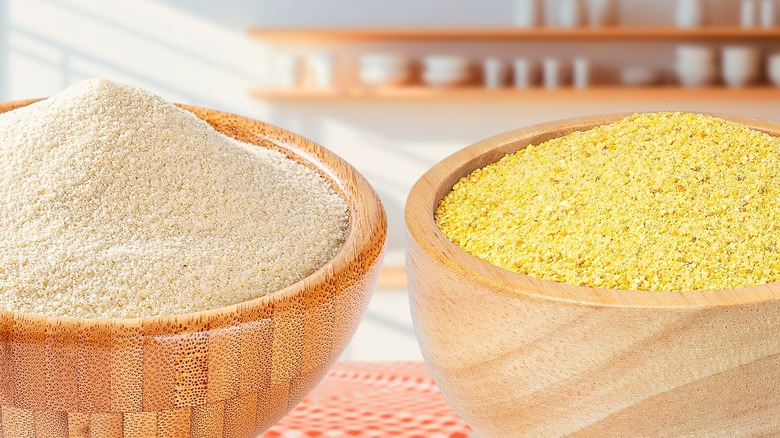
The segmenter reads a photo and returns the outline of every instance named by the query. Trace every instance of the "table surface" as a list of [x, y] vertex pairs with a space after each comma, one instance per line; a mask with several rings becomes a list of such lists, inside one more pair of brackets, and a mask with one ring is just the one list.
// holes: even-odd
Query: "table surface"
[[319, 386], [285, 417], [263, 434], [262, 438], [355, 437], [466, 438], [471, 437], [471, 430], [446, 403], [423, 364], [419, 362], [340, 362], [332, 369]]

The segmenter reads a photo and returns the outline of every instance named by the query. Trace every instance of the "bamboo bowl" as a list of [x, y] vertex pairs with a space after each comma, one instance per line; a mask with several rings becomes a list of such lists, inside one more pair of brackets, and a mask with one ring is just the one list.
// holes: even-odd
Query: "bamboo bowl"
[[[0, 311], [0, 437], [84, 437], [254, 437], [286, 414], [320, 381], [342, 352], [360, 320], [376, 282], [386, 234], [385, 213], [373, 189], [357, 171], [333, 153], [304, 138], [268, 124], [219, 111], [181, 105], [228, 136], [279, 151], [322, 174], [347, 201], [350, 224], [347, 238], [340, 252], [324, 266], [301, 281], [268, 296], [217, 309], [182, 315], [131, 319], [82, 319], [47, 317]], [[26, 100], [0, 104], [0, 113], [32, 102]]]
[[[446, 238], [434, 223], [433, 214], [438, 202], [461, 177], [525, 146], [618, 120], [622, 114], [559, 121], [511, 131], [477, 143], [454, 154], [434, 166], [415, 184], [406, 203], [407, 255], [413, 324], [428, 367], [450, 405], [482, 437], [605, 436], [777, 436], [780, 428], [780, 283], [720, 291], [676, 292], [644, 292], [595, 289], [540, 280], [498, 268], [467, 253]], [[780, 124], [760, 120], [726, 117], [776, 136], [780, 134]]]

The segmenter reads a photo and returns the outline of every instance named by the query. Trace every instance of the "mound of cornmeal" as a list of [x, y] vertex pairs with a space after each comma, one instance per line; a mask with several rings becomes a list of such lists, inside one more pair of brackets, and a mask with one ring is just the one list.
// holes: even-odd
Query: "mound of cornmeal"
[[138, 317], [186, 313], [233, 304], [274, 292], [307, 276], [331, 259], [342, 246], [348, 225], [347, 208], [345, 202], [319, 174], [277, 152], [229, 139], [189, 112], [147, 91], [105, 80], [85, 80], [48, 99], [0, 115], [0, 299], [5, 310], [37, 314], [91, 318]]
[[436, 212], [436, 222], [446, 236], [469, 253], [504, 269], [556, 282], [612, 289], [659, 291], [728, 289], [780, 281], [780, 180], [776, 177], [780, 162], [780, 138], [718, 117], [687, 113], [650, 113], [638, 114], [582, 132], [573, 133], [522, 149], [462, 178], [441, 201]]

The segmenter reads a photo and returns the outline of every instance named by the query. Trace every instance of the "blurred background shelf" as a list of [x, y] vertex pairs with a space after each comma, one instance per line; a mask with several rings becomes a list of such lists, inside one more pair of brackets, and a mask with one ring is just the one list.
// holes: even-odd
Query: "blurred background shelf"
[[600, 87], [596, 86], [583, 89], [565, 88], [552, 89], [538, 88], [522, 89], [506, 88], [494, 90], [481, 87], [439, 88], [419, 86], [376, 89], [357, 88], [344, 90], [292, 89], [251, 88], [250, 95], [260, 99], [283, 101], [354, 100], [401, 100], [464, 99], [542, 100], [553, 99], [619, 99], [674, 100], [678, 99], [707, 100], [769, 100], [780, 99], [780, 87], [763, 86], [740, 88], [715, 87], [695, 88], [684, 88], [672, 86], [644, 87], [606, 86]]
[[[600, 26], [591, 27], [590, 11], [581, 10], [578, 27], [546, 27], [549, 17], [539, 12], [535, 27], [514, 27], [517, 2], [477, 2], [467, 8], [460, 2], [419, 2], [411, 0], [359, 4], [380, 18], [372, 22], [359, 17], [325, 19], [339, 0], [309, 3], [304, 9], [289, 5], [282, 9], [318, 19], [274, 20], [259, 20], [241, 28], [248, 41], [265, 51], [266, 63], [255, 79], [242, 89], [246, 98], [267, 109], [276, 123], [302, 133], [342, 154], [373, 183], [382, 199], [389, 217], [388, 252], [366, 317], [343, 359], [379, 360], [420, 358], [409, 313], [407, 278], [404, 263], [403, 209], [409, 188], [430, 166], [473, 141], [515, 128], [563, 118], [592, 114], [667, 111], [714, 112], [777, 119], [780, 83], [769, 74], [769, 57], [780, 53], [780, 26], [760, 27], [757, 11], [753, 27], [740, 27], [740, 0], [708, 0], [706, 23], [687, 28], [675, 26], [679, 0], [610, 0], [615, 10]], [[739, 65], [758, 65], [759, 76], [734, 88], [726, 88], [725, 52], [735, 47], [760, 50], [758, 63], [735, 62]], [[464, 71], [468, 74], [444, 87], [434, 71]], [[429, 13], [428, 20], [414, 20], [409, 11]], [[556, 72], [556, 80], [546, 81], [545, 69]], [[357, 3], [349, 3], [343, 14], [355, 13]], [[715, 72], [712, 78], [696, 78], [708, 69]], [[679, 84], [695, 84], [700, 88], [686, 88]], [[562, 19], [553, 11], [551, 22]], [[435, 67], [448, 64], [468, 67]]]
[[688, 29], [672, 27], [626, 27], [579, 28], [567, 29], [562, 28], [462, 27], [396, 28], [251, 28], [249, 32], [252, 37], [263, 40], [280, 42], [321, 41], [436, 40], [575, 40], [579, 41], [592, 40], [610, 40], [614, 41], [637, 40], [765, 40], [780, 39], [780, 28], [746, 28], [727, 26], [717, 26]]

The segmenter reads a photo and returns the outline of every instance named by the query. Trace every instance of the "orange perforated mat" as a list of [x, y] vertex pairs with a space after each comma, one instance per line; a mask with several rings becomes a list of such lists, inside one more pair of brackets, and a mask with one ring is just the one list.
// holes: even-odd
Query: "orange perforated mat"
[[283, 419], [263, 434], [263, 438], [353, 437], [466, 438], [471, 436], [470, 428], [448, 407], [422, 362], [390, 362], [386, 363], [356, 362], [340, 362], [333, 368], [320, 385]]

